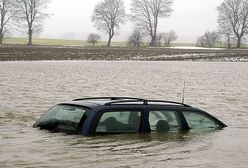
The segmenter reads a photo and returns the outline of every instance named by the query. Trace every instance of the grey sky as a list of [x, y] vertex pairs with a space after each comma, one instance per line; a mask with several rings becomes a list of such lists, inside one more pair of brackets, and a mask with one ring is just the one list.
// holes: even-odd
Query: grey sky
[[[39, 37], [54, 38], [82, 39], [85, 39], [89, 33], [97, 31], [91, 22], [91, 16], [94, 9], [95, 4], [103, 0], [52, 0], [48, 7], [48, 12], [52, 14], [50, 18], [44, 21], [44, 31]], [[173, 10], [174, 10], [170, 18], [161, 19], [159, 25], [159, 31], [166, 31], [173, 30], [179, 35], [178, 42], [195, 42], [196, 38], [207, 30], [213, 30], [217, 29], [217, 16], [218, 14], [216, 10], [217, 6], [219, 6], [223, 0], [174, 0]], [[133, 27], [132, 23], [127, 23], [126, 25], [122, 26], [114, 40], [126, 40]], [[125, 0], [125, 4], [127, 13], [129, 13], [130, 4], [131, 0]]]

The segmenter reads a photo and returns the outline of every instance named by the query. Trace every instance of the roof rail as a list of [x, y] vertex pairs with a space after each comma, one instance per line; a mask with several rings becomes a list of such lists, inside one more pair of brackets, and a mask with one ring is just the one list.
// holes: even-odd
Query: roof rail
[[111, 105], [117, 103], [126, 103], [141, 102], [143, 104], [147, 105], [146, 100], [144, 99], [133, 99], [129, 100], [118, 100], [105, 103], [104, 105]]
[[112, 100], [110, 101], [117, 100], [143, 100], [143, 99], [131, 97], [90, 97], [86, 98], [83, 98], [73, 99], [73, 101], [77, 101], [88, 100]]
[[178, 102], [170, 101], [156, 100], [146, 100], [148, 104], [149, 102], [153, 102], [157, 103], [155, 102], [159, 103], [163, 103], [174, 104], [181, 105], [187, 107], [192, 107], [190, 105]]
[[107, 102], [103, 105], [110, 105], [118, 103], [130, 103], [141, 102], [145, 105], [148, 105], [150, 103], [163, 103], [172, 104], [181, 105], [185, 107], [190, 107], [192, 106], [183, 103], [171, 101], [157, 100], [148, 100], [139, 98], [131, 97], [89, 97], [87, 98], [82, 98], [72, 100], [75, 101], [92, 100], [108, 100], [111, 102]]
[[138, 99], [135, 99], [131, 100], [118, 100], [105, 103], [105, 105], [111, 105], [117, 103], [130, 103], [137, 102], [141, 102], [145, 105], [149, 105], [148, 104], [153, 102], [156, 103], [163, 103], [172, 104], [181, 105], [185, 107], [191, 107], [191, 106], [186, 104], [172, 101], [155, 100], [154, 100]]

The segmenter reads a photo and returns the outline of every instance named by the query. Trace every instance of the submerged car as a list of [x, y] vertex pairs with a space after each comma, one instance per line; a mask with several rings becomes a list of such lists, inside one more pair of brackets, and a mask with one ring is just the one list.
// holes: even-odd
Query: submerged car
[[196, 129], [221, 129], [227, 126], [218, 119], [206, 112], [202, 110], [192, 107], [189, 105], [177, 102], [158, 100], [148, 100], [139, 98], [127, 97], [94, 97], [90, 98], [75, 99], [71, 101], [57, 104], [45, 113], [41, 118], [37, 120], [33, 127], [58, 132], [63, 132], [77, 134], [88, 136], [109, 134], [130, 133], [147, 133], [156, 132], [165, 133]]

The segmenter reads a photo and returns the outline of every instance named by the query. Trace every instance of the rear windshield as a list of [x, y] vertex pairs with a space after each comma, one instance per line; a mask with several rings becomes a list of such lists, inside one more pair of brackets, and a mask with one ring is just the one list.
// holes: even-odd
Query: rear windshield
[[75, 132], [73, 131], [78, 131], [79, 127], [79, 125], [82, 125], [82, 117], [85, 116], [86, 109], [83, 108], [78, 106], [70, 105], [57, 105], [52, 108], [44, 115], [39, 119], [38, 123], [36, 123], [36, 126], [44, 129], [57, 130], [65, 130]]

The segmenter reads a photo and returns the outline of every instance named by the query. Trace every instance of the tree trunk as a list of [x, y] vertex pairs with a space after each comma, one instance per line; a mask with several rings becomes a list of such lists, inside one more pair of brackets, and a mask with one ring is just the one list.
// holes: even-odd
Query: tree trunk
[[3, 43], [3, 38], [1, 34], [0, 36], [0, 45], [4, 44]]
[[149, 45], [149, 46], [153, 47], [156, 46], [156, 36], [152, 36], [151, 41]]
[[169, 47], [170, 44], [169, 40], [166, 40], [164, 44], [165, 47]]
[[4, 32], [3, 34], [4, 27], [4, 25], [3, 21], [4, 23], [4, 18], [5, 18], [3, 14], [1, 14], [1, 18], [0, 29], [0, 44], [1, 46], [3, 42]]
[[0, 30], [0, 45], [4, 44], [3, 43], [3, 33], [1, 28]]
[[28, 35], [28, 45], [32, 45], [32, 34], [33, 36], [32, 32], [33, 33], [31, 28], [29, 28]]
[[230, 43], [231, 39], [230, 41], [230, 36], [231, 35], [227, 34], [227, 41], [228, 45], [227, 43], [229, 49], [230, 47], [231, 49], [231, 41]]
[[241, 37], [237, 37], [237, 47], [236, 45], [237, 48], [241, 48]]
[[107, 46], [108, 47], [110, 47], [112, 38], [114, 36], [109, 35]]

